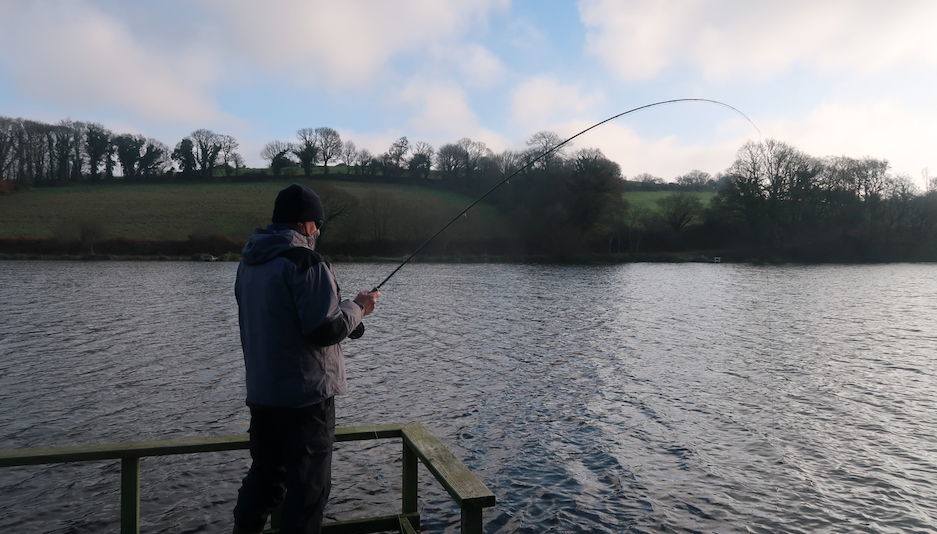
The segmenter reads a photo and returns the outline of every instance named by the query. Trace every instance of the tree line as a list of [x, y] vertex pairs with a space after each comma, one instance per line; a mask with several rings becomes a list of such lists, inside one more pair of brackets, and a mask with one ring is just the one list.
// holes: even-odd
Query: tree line
[[[171, 149], [159, 140], [136, 134], [116, 134], [98, 123], [64, 120], [56, 124], [0, 116], [0, 181], [29, 186], [39, 186], [109, 180], [119, 177], [124, 180], [170, 176], [195, 179], [237, 175], [245, 171], [244, 159], [239, 152], [239, 142], [235, 137], [200, 128], [182, 139]], [[412, 143], [404, 136], [394, 141], [385, 152], [376, 155], [367, 149], [358, 149], [352, 140], [343, 140], [335, 129], [328, 127], [299, 129], [293, 141], [272, 141], [266, 144], [260, 154], [272, 175], [279, 175], [292, 166], [301, 168], [304, 175], [311, 176], [318, 167], [327, 175], [337, 164], [345, 168], [345, 174], [381, 178], [385, 181], [427, 179], [470, 182], [488, 175], [506, 175], [529, 163], [563, 139], [553, 132], [537, 132], [527, 142], [527, 148], [520, 151], [506, 150], [496, 154], [482, 142], [464, 138], [435, 148], [424, 140]], [[531, 170], [551, 171], [570, 154], [560, 151], [543, 157]], [[644, 174], [634, 178], [647, 187], [658, 188], [664, 185], [664, 179]], [[684, 177], [677, 177], [678, 182], [696, 179], [703, 185], [711, 176], [698, 170]]]
[[937, 237], [937, 194], [934, 181], [923, 171], [925, 184], [923, 190], [909, 176], [892, 172], [887, 160], [868, 157], [858, 158], [843, 156], [816, 157], [809, 155], [782, 141], [770, 139], [763, 142], [748, 142], [740, 148], [732, 165], [726, 170], [723, 181], [706, 220], [713, 226], [720, 226], [727, 234], [726, 240], [747, 243], [765, 250], [788, 252], [808, 259], [835, 256], [874, 259], [914, 259], [933, 254]]
[[[270, 174], [277, 176], [292, 168], [308, 177], [332, 173], [333, 179], [418, 184], [477, 196], [523, 167], [523, 171], [489, 198], [521, 236], [520, 246], [529, 253], [624, 253], [691, 250], [742, 250], [753, 256], [813, 259], [913, 258], [937, 253], [937, 194], [930, 178], [922, 191], [909, 176], [893, 173], [885, 159], [812, 156], [775, 139], [743, 144], [730, 167], [714, 176], [695, 169], [670, 181], [646, 173], [625, 179], [619, 165], [594, 148], [575, 149], [570, 145], [550, 152], [562, 139], [555, 132], [539, 131], [529, 138], [523, 150], [494, 152], [482, 142], [464, 138], [435, 147], [424, 141], [410, 142], [406, 136], [394, 140], [384, 153], [375, 154], [344, 139], [331, 127], [298, 129], [294, 140], [269, 142], [261, 152]], [[199, 179], [247, 173], [235, 137], [199, 128], [178, 142], [173, 149], [154, 139], [132, 134], [115, 134], [99, 124], [66, 120], [54, 125], [34, 121], [0, 117], [0, 185], [7, 190], [13, 184], [40, 186], [121, 178], [127, 181], [165, 177]], [[429, 206], [414, 208], [392, 198], [353, 198], [337, 189], [332, 192], [328, 242], [347, 247], [379, 243], [389, 248], [422, 239], [446, 217]], [[650, 207], [629, 205], [622, 194], [627, 190], [672, 190]], [[716, 193], [708, 206], [694, 193], [702, 191]], [[504, 246], [517, 249], [517, 241]]]

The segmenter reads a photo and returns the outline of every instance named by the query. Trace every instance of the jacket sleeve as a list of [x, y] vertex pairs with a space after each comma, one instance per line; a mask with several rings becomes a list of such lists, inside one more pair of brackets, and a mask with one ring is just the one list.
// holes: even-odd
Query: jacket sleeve
[[302, 333], [310, 343], [320, 346], [334, 345], [345, 339], [360, 323], [363, 317], [363, 309], [351, 300], [342, 300], [337, 284], [331, 271], [326, 263], [320, 262], [301, 272], [297, 272], [294, 281], [293, 294], [296, 307], [302, 326]]

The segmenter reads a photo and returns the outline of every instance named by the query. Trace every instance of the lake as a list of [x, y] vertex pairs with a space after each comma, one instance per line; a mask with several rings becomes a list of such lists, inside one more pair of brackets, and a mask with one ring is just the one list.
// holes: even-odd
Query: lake
[[[344, 341], [350, 391], [336, 400], [339, 426], [421, 421], [496, 494], [499, 504], [485, 512], [486, 532], [936, 532], [937, 524], [937, 265], [763, 266], [728, 264], [640, 264], [588, 266], [416, 264], [406, 266], [386, 286], [363, 339]], [[0, 449], [245, 433], [249, 424], [233, 291], [236, 263], [161, 262], [0, 262]], [[119, 462], [112, 461], [0, 469], [0, 530], [54, 533], [119, 532]], [[250, 462], [247, 451], [141, 459], [142, 532], [229, 533], [237, 490]], [[395, 513], [399, 506], [400, 442], [337, 444], [329, 520]], [[419, 487], [424, 530], [458, 532], [458, 509], [424, 469]], [[348, 297], [381, 281], [396, 265], [343, 263], [333, 266]]]

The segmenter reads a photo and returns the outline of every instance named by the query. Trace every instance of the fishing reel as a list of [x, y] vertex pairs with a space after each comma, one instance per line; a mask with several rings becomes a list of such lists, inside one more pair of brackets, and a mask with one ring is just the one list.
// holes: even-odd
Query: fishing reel
[[365, 328], [363, 321], [350, 333], [349, 332], [348, 338], [352, 339], [356, 339], [360, 338], [364, 334]]

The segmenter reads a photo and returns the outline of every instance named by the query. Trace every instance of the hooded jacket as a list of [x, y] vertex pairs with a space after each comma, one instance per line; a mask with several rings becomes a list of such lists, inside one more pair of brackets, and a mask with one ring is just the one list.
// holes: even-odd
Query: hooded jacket
[[285, 226], [273, 224], [264, 229], [257, 229], [243, 249], [235, 287], [239, 311], [240, 337], [245, 360], [248, 406], [302, 408], [347, 391], [343, 354], [339, 344], [363, 319], [363, 307], [351, 300], [343, 300], [330, 266], [312, 247], [309, 238]]

